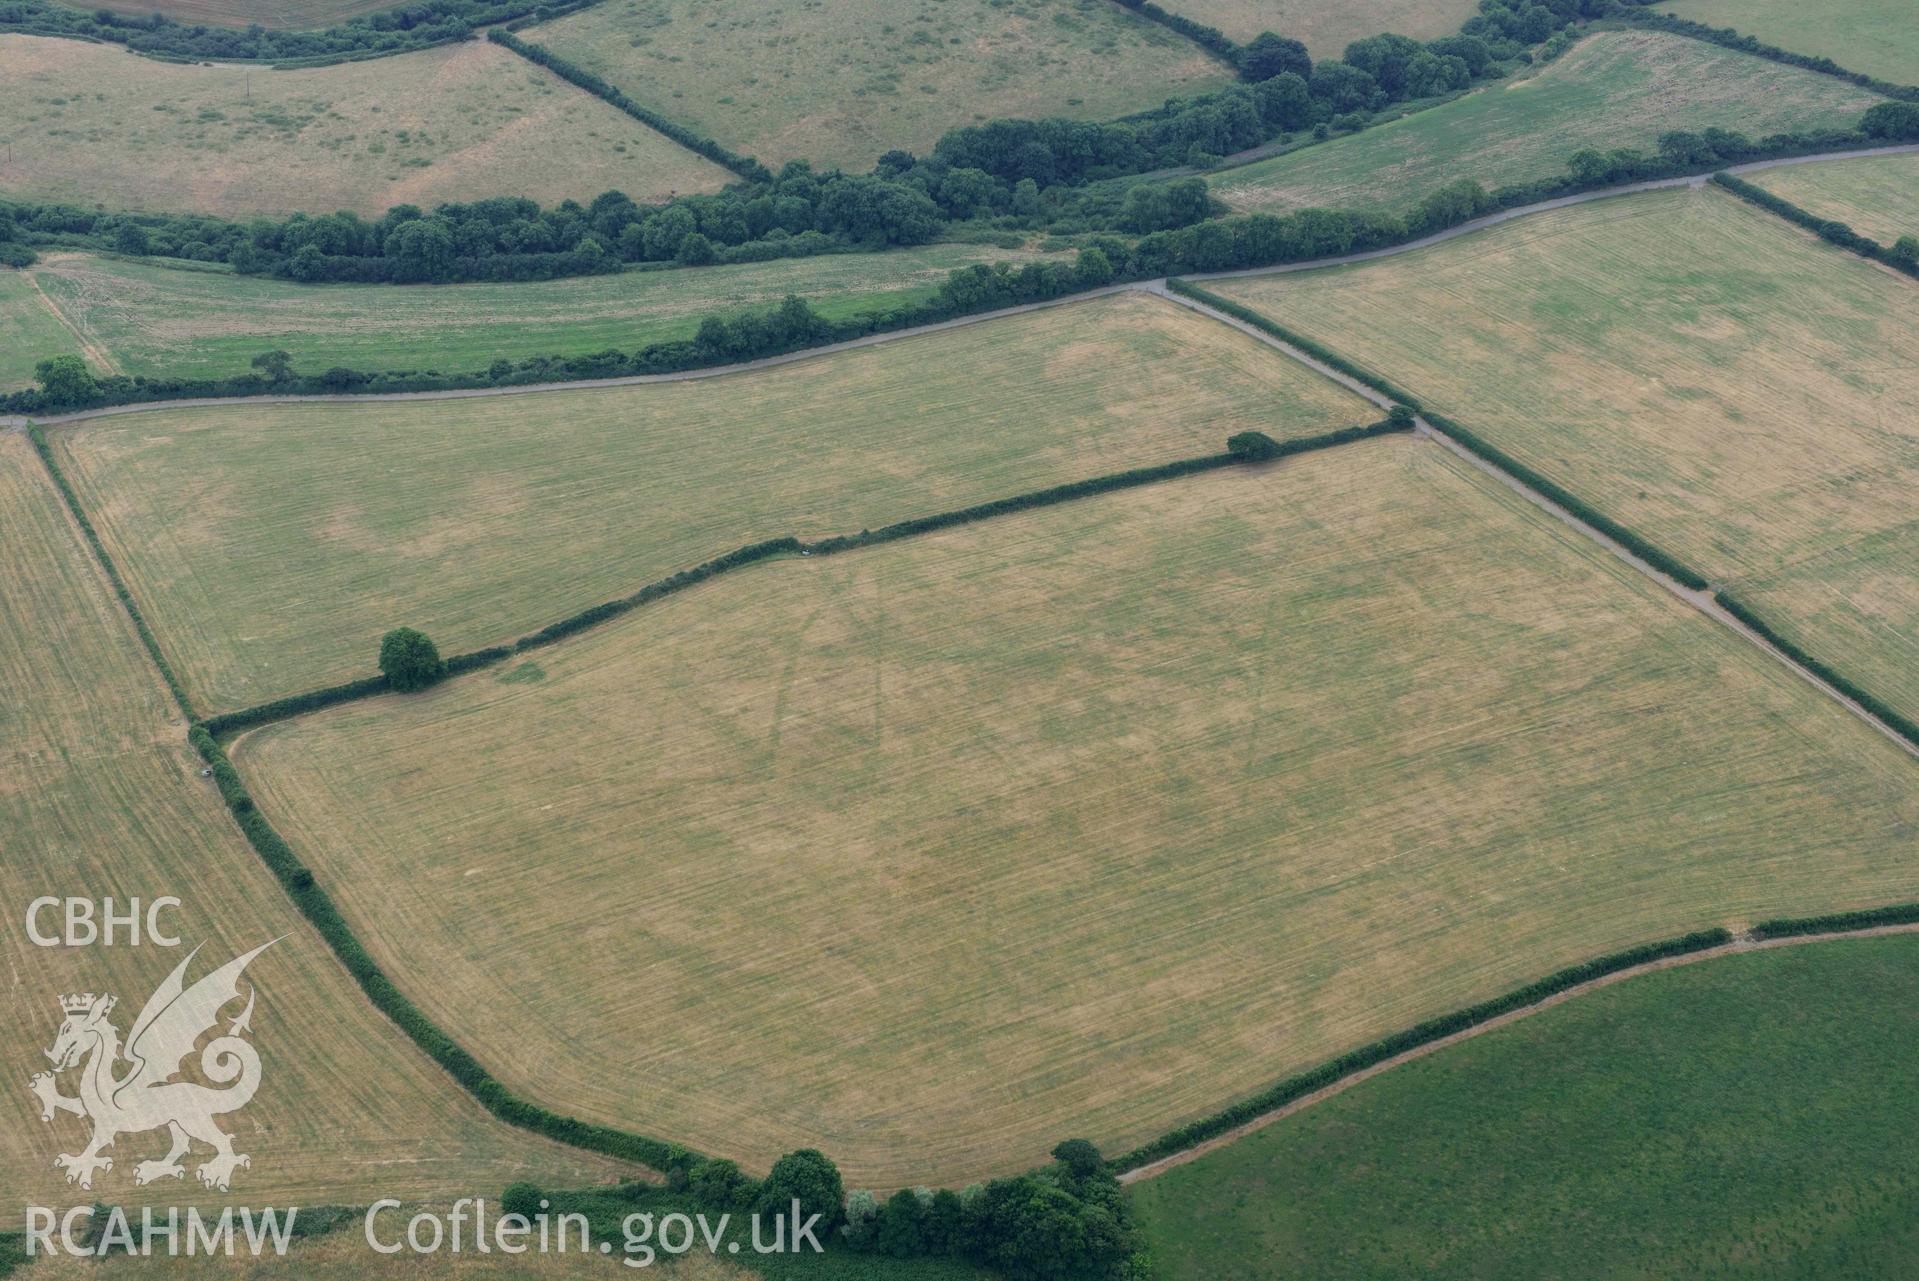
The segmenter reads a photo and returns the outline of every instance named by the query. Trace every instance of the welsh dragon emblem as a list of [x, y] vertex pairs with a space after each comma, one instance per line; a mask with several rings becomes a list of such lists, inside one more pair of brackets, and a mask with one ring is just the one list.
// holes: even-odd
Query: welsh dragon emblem
[[[248, 1039], [255, 995], [249, 986], [245, 1009], [199, 1051], [200, 1074], [215, 1085], [174, 1079], [204, 1033], [216, 1027], [222, 1008], [240, 997], [239, 979], [246, 966], [273, 942], [235, 958], [186, 988], [183, 976], [200, 949], [195, 948], [150, 995], [123, 1044], [117, 1027], [108, 1019], [117, 1002], [111, 994], [62, 996], [64, 1020], [48, 1055], [54, 1069], [33, 1075], [28, 1086], [41, 1102], [43, 1120], [51, 1122], [57, 1111], [88, 1117], [94, 1125], [90, 1140], [80, 1153], [55, 1157], [55, 1167], [66, 1171], [67, 1182], [89, 1190], [95, 1171], [113, 1169], [113, 1160], [100, 1154], [120, 1137], [165, 1127], [171, 1138], [170, 1150], [161, 1159], [140, 1161], [134, 1168], [135, 1185], [185, 1175], [181, 1160], [195, 1140], [213, 1148], [215, 1154], [195, 1172], [209, 1189], [226, 1191], [235, 1168], [250, 1165], [250, 1157], [234, 1152], [232, 1138], [216, 1124], [215, 1117], [241, 1109], [254, 1097], [260, 1082], [260, 1057]], [[56, 1075], [79, 1067], [77, 1098], [60, 1094]]]

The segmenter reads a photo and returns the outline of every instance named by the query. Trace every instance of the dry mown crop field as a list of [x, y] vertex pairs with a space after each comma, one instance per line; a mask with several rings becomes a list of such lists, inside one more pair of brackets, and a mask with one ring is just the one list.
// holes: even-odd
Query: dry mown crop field
[[1772, 169], [1750, 175], [1749, 180], [1819, 216], [1845, 222], [1856, 231], [1889, 246], [1903, 236], [1919, 236], [1919, 153], [1844, 159]]
[[116, 46], [25, 35], [0, 35], [0, 138], [11, 146], [12, 162], [0, 168], [0, 195], [154, 212], [198, 212], [231, 217], [347, 209], [373, 216], [402, 203], [421, 205], [498, 196], [525, 196], [549, 204], [619, 189], [640, 200], [721, 188], [732, 176], [608, 105], [498, 46], [476, 42], [324, 67], [278, 71], [257, 67], [171, 64], [136, 56]]
[[1600, 952], [1709, 924], [1913, 898], [1919, 787], [1908, 758], [1778, 664], [1433, 444], [1400, 436], [1024, 514], [838, 557], [781, 560], [676, 596], [512, 666], [416, 695], [343, 706], [243, 736], [236, 758], [270, 816], [336, 895], [368, 946], [444, 1025], [528, 1095], [764, 1166], [800, 1141], [831, 1151], [854, 1186], [960, 1182], [1031, 1166], [1065, 1133], [1118, 1150], [1334, 1053]]
[[[86, 1203], [52, 1166], [54, 1154], [81, 1150], [86, 1122], [66, 1114], [45, 1125], [24, 1081], [61, 1026], [60, 993], [108, 991], [120, 997], [117, 1024], [124, 1034], [146, 998], [193, 945], [206, 947], [191, 977], [277, 936], [285, 936], [247, 970], [260, 995], [253, 1022], [264, 1066], [261, 1091], [249, 1108], [226, 1119], [237, 1150], [254, 1158], [233, 1184], [253, 1205], [354, 1202], [378, 1195], [450, 1197], [524, 1177], [596, 1182], [616, 1171], [610, 1162], [500, 1126], [371, 1007], [243, 841], [185, 743], [184, 727], [25, 437], [0, 434], [0, 546], [7, 549], [8, 571], [0, 576], [0, 721], [0, 895], [13, 919], [4, 943], [13, 996], [0, 1014], [0, 1038], [12, 1050], [16, 1076], [0, 1094], [0, 1179], [17, 1198], [2, 1217], [11, 1230], [25, 1206]], [[22, 927], [26, 903], [47, 894], [182, 899], [182, 907], [165, 919], [186, 942], [179, 952], [151, 947], [31, 947]], [[221, 1201], [194, 1182], [191, 1160], [186, 1180], [133, 1188], [132, 1166], [164, 1152], [164, 1133], [121, 1137], [112, 1171], [97, 1176], [91, 1198], [120, 1203]]]
[[1839, 80], [1682, 37], [1630, 31], [1588, 34], [1568, 52], [1523, 80], [1493, 85], [1400, 120], [1217, 174], [1209, 180], [1220, 197], [1237, 210], [1280, 212], [1303, 207], [1405, 209], [1450, 180], [1472, 177], [1490, 191], [1504, 185], [1560, 176], [1572, 154], [1584, 148], [1654, 150], [1660, 133], [1673, 129], [1700, 130], [1710, 126], [1739, 130], [1755, 140], [1778, 131], [1850, 128], [1880, 96]]
[[[0, 326], [22, 325], [20, 353], [0, 355], [0, 382], [31, 379], [34, 360], [78, 348], [75, 332], [122, 371], [135, 375], [224, 377], [247, 372], [254, 356], [275, 348], [287, 350], [303, 373], [334, 367], [480, 370], [496, 359], [635, 350], [653, 342], [691, 339], [704, 315], [773, 308], [789, 293], [807, 297], [820, 315], [836, 319], [931, 298], [950, 270], [976, 263], [1021, 262], [1043, 257], [1034, 252], [975, 245], [940, 244], [878, 253], [828, 255], [746, 264], [494, 284], [316, 286], [91, 255], [50, 253], [26, 275], [0, 271]], [[62, 328], [49, 305], [73, 328]]]
[[1266, 30], [1303, 42], [1315, 58], [1337, 59], [1352, 40], [1389, 32], [1426, 40], [1457, 34], [1462, 24], [1478, 12], [1477, 0], [1354, 0], [1331, 3], [1326, 0], [1181, 0], [1167, 7], [1180, 15], [1213, 26], [1243, 44]]
[[1253, 426], [1276, 436], [1306, 435], [1375, 419], [1373, 408], [1245, 337], [1157, 298], [1122, 294], [722, 379], [453, 401], [224, 407], [160, 411], [101, 420], [56, 434], [92, 512], [195, 698], [216, 708], [246, 705], [370, 672], [381, 633], [402, 623], [422, 627], [450, 652], [510, 638], [751, 541], [844, 533], [1116, 470], [1221, 450], [1227, 434]]
[[1710, 189], [1647, 194], [1560, 210], [1368, 266], [1219, 282], [1219, 289], [1371, 367], [1733, 590], [1804, 647], [1910, 715], [1919, 714], [1919, 527], [1912, 504], [1919, 473], [1919, 294], [1910, 282], [1727, 195]]
[[1104, 119], [1160, 105], [1165, 98], [1221, 88], [1233, 81], [1232, 71], [1182, 37], [1107, 0], [954, 0], [906, 5], [880, 0], [611, 0], [521, 33], [624, 90], [638, 102], [774, 166], [801, 157], [820, 167], [865, 171], [888, 149], [925, 152], [950, 128], [990, 118], [1045, 116]]

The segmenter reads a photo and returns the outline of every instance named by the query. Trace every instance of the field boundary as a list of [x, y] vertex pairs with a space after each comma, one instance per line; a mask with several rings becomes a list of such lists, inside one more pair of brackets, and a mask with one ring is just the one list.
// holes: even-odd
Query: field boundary
[[1715, 45], [1801, 69], [1838, 78], [1896, 100], [1919, 101], [1919, 87], [1886, 80], [1847, 68], [1827, 57], [1803, 54], [1741, 34], [1734, 28], [1717, 28], [1663, 11], [1649, 11], [1643, 7], [1661, 0], [1625, 0], [1629, 4], [1641, 6], [1641, 12], [1614, 14], [1613, 20], [1631, 28], [1657, 31]]
[[[810, 542], [789, 535], [745, 545], [645, 585], [632, 594], [587, 607], [513, 641], [451, 656], [445, 662], [448, 677], [486, 667], [608, 622], [642, 606], [728, 572], [781, 556], [827, 556], [936, 532], [940, 530], [1233, 466], [1253, 465], [1414, 429], [1411, 422], [1387, 419], [1362, 427], [1346, 428], [1271, 444], [1271, 451], [1254, 457], [1230, 451], [1111, 473], [921, 517], [910, 518], [850, 535], [834, 535]], [[197, 724], [220, 742], [242, 731], [330, 707], [392, 692], [384, 676], [376, 675], [300, 693], [205, 718]]]
[[1116, 4], [1174, 32], [1225, 63], [1237, 73], [1238, 69], [1237, 61], [1241, 46], [1217, 28], [1168, 10], [1149, 0], [1113, 0]]
[[1712, 175], [1711, 182], [1752, 205], [1811, 232], [1824, 241], [1919, 280], [1919, 257], [1909, 259], [1901, 257], [1875, 239], [1858, 234], [1848, 223], [1834, 219], [1826, 219], [1758, 185], [1749, 183], [1724, 171]]
[[[1381, 1073], [1611, 985], [1654, 972], [1754, 951], [1919, 931], [1919, 904], [1904, 904], [1887, 908], [1809, 918], [1787, 918], [1763, 923], [1738, 936], [1721, 929], [1668, 941], [1672, 943], [1718, 934], [1725, 935], [1723, 942], [1672, 951], [1605, 971], [1446, 1034], [1403, 1049], [1387, 1057], [1348, 1070], [1240, 1123], [1179, 1149], [1117, 1171], [1122, 1185], [1143, 1181], [1190, 1162], [1309, 1107], [1325, 1101]], [[1281, 1083], [1274, 1092], [1331, 1068], [1335, 1061]], [[1630, 954], [1620, 953], [1600, 960], [1611, 961]]]
[[741, 177], [754, 182], [770, 181], [772, 174], [760, 161], [737, 152], [633, 100], [621, 89], [565, 59], [546, 46], [529, 44], [504, 27], [492, 27], [486, 32], [488, 40], [549, 71], [578, 88], [599, 98], [686, 149], [725, 167]]
[[1385, 408], [1399, 403], [1414, 412], [1416, 429], [1492, 476], [1557, 519], [1596, 542], [1688, 604], [1755, 645], [1879, 732], [1910, 756], [1919, 759], [1919, 725], [1845, 675], [1784, 639], [1755, 613], [1727, 595], [1698, 572], [1456, 422], [1429, 409], [1385, 379], [1249, 309], [1176, 278], [1167, 281], [1167, 297], [1250, 334]]

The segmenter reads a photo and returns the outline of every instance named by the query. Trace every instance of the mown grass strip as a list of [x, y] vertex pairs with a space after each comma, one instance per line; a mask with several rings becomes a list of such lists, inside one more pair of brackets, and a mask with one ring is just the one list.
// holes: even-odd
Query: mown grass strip
[[[1898, 100], [1919, 102], [1919, 86], [1905, 85], [1846, 68], [1829, 58], [1798, 53], [1740, 33], [1735, 28], [1719, 28], [1664, 12], [1641, 12], [1616, 14], [1616, 20], [1629, 26], [1695, 39], [1783, 64], [1835, 77]], [[1660, 0], [1628, 0], [1635, 5], [1657, 4]]]
[[1568, 968], [1490, 1000], [1439, 1017], [1374, 1042], [1279, 1083], [1231, 1107], [1177, 1129], [1112, 1160], [1110, 1166], [1122, 1173], [1197, 1145], [1390, 1059], [1521, 1009], [1534, 1006], [1559, 993], [1661, 959], [1709, 950], [1733, 942], [1733, 936], [1724, 928], [1713, 928], [1617, 952]]
[[1269, 334], [1419, 414], [1429, 424], [1471, 452], [1523, 482], [1626, 549], [1647, 564], [1693, 590], [1704, 591], [1711, 585], [1706, 577], [1675, 556], [1626, 527], [1466, 427], [1423, 406], [1415, 397], [1373, 372], [1253, 310], [1183, 280], [1169, 279], [1167, 288], [1227, 314]]
[[1713, 175], [1711, 181], [1742, 200], [1810, 231], [1829, 243], [1913, 277], [1919, 280], [1919, 258], [1902, 256], [1876, 240], [1859, 234], [1848, 223], [1824, 218], [1759, 186], [1722, 171]]
[[133, 624], [137, 635], [154, 663], [180, 711], [191, 722], [196, 718], [184, 688], [160, 649], [156, 638], [125, 582], [81, 505], [77, 495], [55, 458], [45, 438], [43, 428], [31, 424], [26, 433]]

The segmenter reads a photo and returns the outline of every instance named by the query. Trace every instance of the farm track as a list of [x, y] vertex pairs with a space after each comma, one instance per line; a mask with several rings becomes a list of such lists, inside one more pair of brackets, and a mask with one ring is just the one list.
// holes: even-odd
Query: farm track
[[1593, 979], [1380, 1062], [1221, 1134], [1173, 1154], [1120, 1173], [1119, 1183], [1129, 1184], [1149, 1179], [1231, 1144], [1256, 1131], [1339, 1094], [1386, 1071], [1544, 1011], [1578, 997], [1641, 975], [1747, 952], [1919, 931], [1919, 924], [1902, 924], [1764, 940], [1741, 937], [1721, 946], [1677, 956], [1664, 957]]
[[[244, 404], [339, 403], [460, 399], [698, 380], [751, 372], [1127, 291], [1165, 294], [1165, 279], [1108, 286], [1060, 298], [1000, 309], [745, 362], [670, 373], [496, 387], [409, 392], [192, 398], [113, 406], [30, 419], [25, 416], [0, 416], [0, 426], [18, 428], [30, 421], [52, 426], [151, 410]], [[1212, 273], [1190, 273], [1186, 279], [1207, 280], [1292, 273], [1376, 260], [1422, 249], [1526, 216], [1605, 199], [1652, 191], [1705, 185], [1711, 175], [1703, 174], [1635, 183], [1562, 197], [1492, 214], [1405, 244], [1354, 254], [1341, 255], [1276, 266]], [[1735, 174], [1847, 158], [1919, 153], [1918, 143], [1753, 162], [1725, 169]]]
[[[1711, 592], [1691, 589], [1530, 485], [1495, 464], [1474, 453], [1423, 417], [1415, 414], [1416, 433], [1439, 444], [1470, 465], [1492, 477], [1572, 529], [1600, 545], [1692, 607], [1741, 636], [1858, 717], [1914, 759], [1919, 759], [1919, 748], [1867, 708], [1794, 659], [1720, 605]], [[1163, 282], [1152, 282], [1145, 288], [1254, 337], [1381, 407], [1390, 409], [1398, 402], [1268, 333], [1203, 303], [1165, 290]]]

